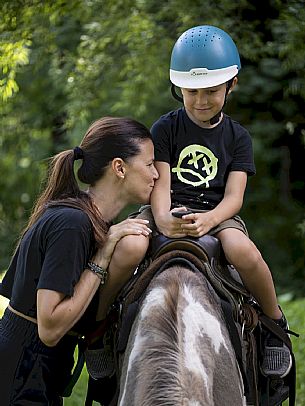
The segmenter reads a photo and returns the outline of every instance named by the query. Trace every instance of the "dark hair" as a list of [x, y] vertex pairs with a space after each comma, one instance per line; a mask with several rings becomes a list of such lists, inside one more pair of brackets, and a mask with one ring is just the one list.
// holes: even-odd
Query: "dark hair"
[[78, 177], [81, 182], [88, 184], [93, 185], [98, 179], [102, 177], [109, 163], [116, 157], [120, 158], [126, 161], [136, 155], [140, 152], [139, 141], [149, 138], [151, 140], [151, 135], [149, 131], [145, 126], [138, 122], [129, 118], [119, 118], [107, 117], [98, 120], [91, 125], [79, 147], [83, 150], [84, 156], [83, 162], [78, 171]]
[[[87, 131], [80, 145], [83, 160], [81, 165], [77, 172], [79, 180], [85, 184], [92, 185], [103, 176], [109, 163], [115, 158], [120, 158], [126, 161], [140, 153], [140, 149], [139, 144], [146, 139], [151, 139], [151, 135], [148, 129], [142, 124], [132, 119], [123, 117], [104, 117], [94, 122]], [[62, 152], [56, 155], [51, 161], [46, 187], [38, 199], [35, 205], [27, 226], [24, 233], [33, 225], [49, 206], [64, 205], [79, 208], [88, 214], [92, 224], [96, 241], [98, 245], [103, 243], [107, 230], [107, 226], [97, 209], [89, 195], [80, 189], [74, 173], [74, 162], [76, 157], [73, 149]]]

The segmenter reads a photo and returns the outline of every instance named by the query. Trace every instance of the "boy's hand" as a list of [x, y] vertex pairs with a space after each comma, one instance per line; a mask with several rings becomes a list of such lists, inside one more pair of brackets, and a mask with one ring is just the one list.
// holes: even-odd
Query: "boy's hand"
[[177, 212], [188, 211], [184, 206], [180, 208], [176, 208], [158, 217], [155, 221], [158, 228], [161, 233], [168, 237], [173, 238], [178, 238], [187, 236], [188, 233], [182, 229], [182, 224], [190, 224], [192, 220], [187, 220], [180, 218], [175, 217], [172, 213]]
[[200, 237], [206, 234], [214, 227], [215, 227], [213, 215], [211, 211], [208, 212], [187, 214], [181, 218], [185, 220], [181, 225], [182, 232], [183, 232], [192, 237]]

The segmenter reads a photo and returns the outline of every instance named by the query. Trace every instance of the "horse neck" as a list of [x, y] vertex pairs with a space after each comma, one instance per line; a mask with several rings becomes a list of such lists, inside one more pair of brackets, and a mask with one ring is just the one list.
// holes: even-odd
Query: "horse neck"
[[241, 399], [242, 387], [239, 370], [234, 356], [234, 352], [222, 317], [220, 307], [204, 278], [184, 268], [178, 266], [167, 269], [152, 282], [132, 330], [125, 357], [125, 371], [122, 375], [120, 405], [136, 405], [149, 406], [165, 405], [169, 406], [190, 405], [227, 405], [223, 398], [224, 388], [230, 391], [227, 395], [234, 405], [242, 405]]

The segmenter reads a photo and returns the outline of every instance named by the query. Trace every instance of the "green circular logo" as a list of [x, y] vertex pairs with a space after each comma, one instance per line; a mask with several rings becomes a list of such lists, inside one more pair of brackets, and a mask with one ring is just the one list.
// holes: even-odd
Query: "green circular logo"
[[178, 179], [182, 182], [188, 184], [195, 186], [199, 186], [205, 184], [205, 187], [209, 187], [209, 182], [214, 179], [217, 173], [218, 165], [218, 158], [216, 158], [212, 151], [205, 147], [200, 145], [193, 144], [184, 148], [181, 152], [179, 158], [177, 166], [178, 167], [172, 168], [172, 172], [177, 174]]

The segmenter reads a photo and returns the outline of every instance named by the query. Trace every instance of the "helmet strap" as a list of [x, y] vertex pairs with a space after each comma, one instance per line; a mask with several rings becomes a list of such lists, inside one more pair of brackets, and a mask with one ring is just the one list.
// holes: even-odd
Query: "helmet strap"
[[226, 90], [224, 103], [222, 108], [215, 116], [210, 119], [210, 124], [212, 125], [216, 124], [219, 120], [221, 116], [222, 111], [227, 101], [227, 97], [230, 89], [232, 85], [234, 78], [233, 78], [226, 82]]
[[226, 84], [226, 88], [225, 101], [224, 106], [227, 100], [227, 96], [230, 89], [233, 83], [234, 77], [233, 78], [227, 81]]
[[173, 97], [180, 102], [184, 103], [183, 102], [183, 98], [177, 94], [176, 89], [174, 84], [171, 84], [171, 92]]
[[219, 119], [220, 119], [222, 111], [222, 108], [218, 113], [209, 120], [211, 125], [213, 125], [217, 123], [218, 123]]

